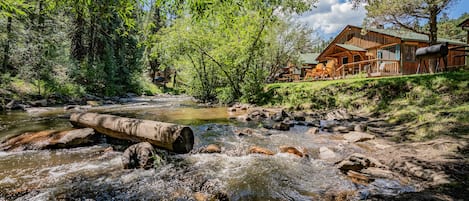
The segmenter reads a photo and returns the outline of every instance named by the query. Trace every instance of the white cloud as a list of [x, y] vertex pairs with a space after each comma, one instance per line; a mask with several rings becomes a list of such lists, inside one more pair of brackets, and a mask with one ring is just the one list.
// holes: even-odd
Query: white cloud
[[337, 0], [320, 0], [316, 6], [318, 7], [313, 9], [309, 12], [304, 14], [298, 19], [302, 22], [306, 23], [312, 27], [312, 28], [320, 33], [320, 35], [326, 36], [326, 35], [330, 36], [335, 34], [340, 31], [347, 25], [355, 25], [360, 26], [363, 20], [366, 15], [366, 11], [363, 6], [353, 10], [353, 5], [349, 2], [345, 2]]

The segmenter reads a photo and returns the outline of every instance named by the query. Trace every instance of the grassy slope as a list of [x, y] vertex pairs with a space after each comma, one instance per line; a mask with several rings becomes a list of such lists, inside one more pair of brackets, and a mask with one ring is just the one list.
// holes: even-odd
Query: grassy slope
[[352, 111], [372, 114], [387, 118], [389, 123], [404, 126], [408, 135], [400, 138], [406, 140], [418, 140], [429, 139], [442, 134], [456, 136], [461, 136], [469, 133], [469, 71], [462, 71], [429, 75], [418, 75], [384, 78], [368, 78], [296, 83], [279, 83], [268, 85], [267, 90], [270, 97], [268, 105], [276, 105], [289, 106], [296, 109], [323, 109], [346, 108]]

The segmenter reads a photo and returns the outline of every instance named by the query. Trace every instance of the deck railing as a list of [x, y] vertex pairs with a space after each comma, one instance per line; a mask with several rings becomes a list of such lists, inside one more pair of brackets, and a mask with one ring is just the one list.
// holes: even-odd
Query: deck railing
[[340, 77], [344, 78], [348, 75], [353, 74], [351, 75], [359, 74], [366, 71], [368, 77], [398, 75], [400, 74], [400, 64], [399, 60], [379, 59], [370, 59], [372, 60], [367, 60], [349, 63], [341, 65], [340, 67], [336, 69], [336, 77]]

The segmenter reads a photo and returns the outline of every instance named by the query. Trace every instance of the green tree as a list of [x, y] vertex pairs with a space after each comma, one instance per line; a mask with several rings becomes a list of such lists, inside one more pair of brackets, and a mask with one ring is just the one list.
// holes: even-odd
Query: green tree
[[[218, 99], [227, 102], [240, 99], [253, 103], [261, 98], [254, 96], [262, 90], [263, 84], [267, 77], [268, 67], [266, 60], [267, 47], [270, 45], [267, 38], [270, 32], [280, 21], [278, 17], [279, 13], [288, 14], [294, 12], [302, 12], [310, 8], [311, 4], [300, 1], [189, 1], [174, 7], [179, 9], [179, 16], [170, 27], [160, 33], [165, 42], [172, 41], [173, 45], [163, 45], [164, 50], [159, 50], [165, 55], [177, 55], [178, 51], [182, 55], [169, 58], [167, 65], [178, 65], [182, 72], [181, 79], [187, 80], [187, 89], [195, 96], [205, 101], [214, 100], [214, 95], [218, 94]], [[166, 40], [171, 37], [175, 40]]]
[[[424, 34], [429, 37], [430, 44], [436, 44], [438, 36], [437, 16], [442, 12], [449, 8], [451, 4], [458, 0], [410, 0], [405, 2], [398, 0], [352, 0], [358, 7], [361, 3], [366, 2], [367, 17], [364, 22], [366, 27], [376, 23], [381, 24], [385, 24], [389, 23], [395, 26], [410, 30], [414, 32]], [[428, 22], [429, 26], [423, 29], [418, 25], [423, 21]]]

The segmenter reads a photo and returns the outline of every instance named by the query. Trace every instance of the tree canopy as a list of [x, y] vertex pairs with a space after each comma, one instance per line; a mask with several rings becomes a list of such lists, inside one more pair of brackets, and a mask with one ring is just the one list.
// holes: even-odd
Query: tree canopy
[[[458, 0], [410, 0], [405, 2], [398, 0], [353, 0], [356, 6], [366, 3], [365, 7], [367, 11], [367, 16], [364, 22], [365, 26], [372, 26], [378, 24], [382, 25], [387, 24], [391, 24], [397, 27], [406, 29], [429, 36], [430, 44], [436, 44], [438, 35], [437, 16], [450, 7], [452, 3], [456, 2]], [[429, 26], [422, 27], [420, 23], [428, 23]]]

